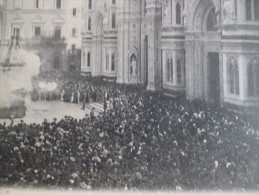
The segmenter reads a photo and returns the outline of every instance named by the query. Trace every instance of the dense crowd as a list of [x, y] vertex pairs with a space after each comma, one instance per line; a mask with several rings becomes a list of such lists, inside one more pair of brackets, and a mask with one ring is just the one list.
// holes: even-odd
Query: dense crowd
[[[0, 184], [11, 184], [39, 186], [62, 186], [87, 189], [157, 189], [196, 190], [259, 189], [259, 131], [240, 117], [223, 110], [210, 107], [200, 102], [186, 102], [169, 98], [160, 93], [145, 92], [141, 87], [107, 84], [95, 80], [86, 82], [92, 85], [95, 91], [105, 92], [107, 89], [113, 100], [113, 106], [106, 113], [98, 115], [93, 121], [89, 118], [77, 119], [67, 116], [60, 121], [45, 121], [41, 124], [26, 124], [21, 121], [18, 125], [12, 126], [0, 125]], [[81, 81], [72, 79], [70, 80], [72, 88], [79, 85]]]
[[[79, 103], [84, 104], [82, 103], [99, 102], [104, 103], [105, 100], [109, 100], [111, 96], [112, 97], [116, 97], [120, 95], [122, 89], [125, 91], [126, 86], [122, 85], [118, 85], [113, 83], [107, 83], [103, 82], [101, 78], [85, 77], [67, 73], [65, 74], [56, 75], [52, 73], [42, 73], [33, 79], [34, 91], [33, 90], [32, 100], [36, 101], [40, 100], [47, 101], [61, 101], [71, 103]], [[48, 86], [52, 84], [54, 85], [54, 89], [48, 89]], [[133, 88], [142, 89], [142, 86], [136, 86]], [[43, 86], [40, 84], [44, 83]]]

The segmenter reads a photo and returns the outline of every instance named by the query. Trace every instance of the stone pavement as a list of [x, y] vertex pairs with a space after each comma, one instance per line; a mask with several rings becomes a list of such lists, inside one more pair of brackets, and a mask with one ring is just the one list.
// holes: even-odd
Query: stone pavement
[[[26, 115], [24, 118], [20, 119], [15, 119], [14, 124], [15, 124], [19, 123], [22, 119], [25, 123], [42, 123], [44, 119], [47, 119], [50, 123], [55, 118], [57, 118], [57, 121], [65, 117], [63, 116], [70, 116], [74, 118], [81, 119], [87, 114], [90, 115], [91, 110], [94, 106], [96, 109], [96, 113], [98, 114], [103, 112], [103, 105], [99, 103], [94, 103], [87, 104], [85, 110], [82, 110], [82, 105], [80, 104], [76, 104], [66, 103], [58, 101], [50, 101], [52, 102], [44, 101], [39, 101], [37, 102], [27, 102], [26, 105], [27, 110], [26, 111]], [[8, 119], [0, 119], [0, 123], [6, 122], [8, 126], [10, 124], [10, 120]]]

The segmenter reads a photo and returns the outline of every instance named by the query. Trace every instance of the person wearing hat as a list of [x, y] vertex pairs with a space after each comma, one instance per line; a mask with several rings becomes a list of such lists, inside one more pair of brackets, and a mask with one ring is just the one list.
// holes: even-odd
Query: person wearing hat
[[95, 119], [95, 107], [93, 107], [90, 113], [90, 117], [92, 121]]
[[104, 112], [106, 115], [107, 107], [107, 99], [105, 97], [104, 102]]
[[82, 99], [82, 110], [85, 110], [86, 102], [86, 93], [84, 93]]

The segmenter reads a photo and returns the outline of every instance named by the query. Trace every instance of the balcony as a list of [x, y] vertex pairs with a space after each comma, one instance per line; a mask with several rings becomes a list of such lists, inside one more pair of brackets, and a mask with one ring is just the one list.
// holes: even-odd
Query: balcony
[[38, 46], [53, 47], [57, 46], [64, 45], [66, 44], [66, 40], [65, 37], [46, 36], [35, 36], [29, 39], [26, 39], [22, 40], [25, 45], [32, 46]]

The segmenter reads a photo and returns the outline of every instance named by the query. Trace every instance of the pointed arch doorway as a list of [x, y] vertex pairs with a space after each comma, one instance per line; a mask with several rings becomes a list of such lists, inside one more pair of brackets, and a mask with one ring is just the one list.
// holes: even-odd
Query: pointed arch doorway
[[223, 96], [222, 83], [223, 83], [222, 78], [223, 77], [221, 73], [222, 67], [221, 58], [221, 35], [219, 27], [219, 16], [216, 10], [218, 10], [213, 0], [196, 0], [192, 5], [191, 12], [188, 19], [188, 23], [187, 27], [188, 31], [186, 37], [186, 60], [187, 68], [186, 72], [187, 76], [187, 98], [192, 99], [200, 99], [204, 100], [209, 103], [220, 105]]

